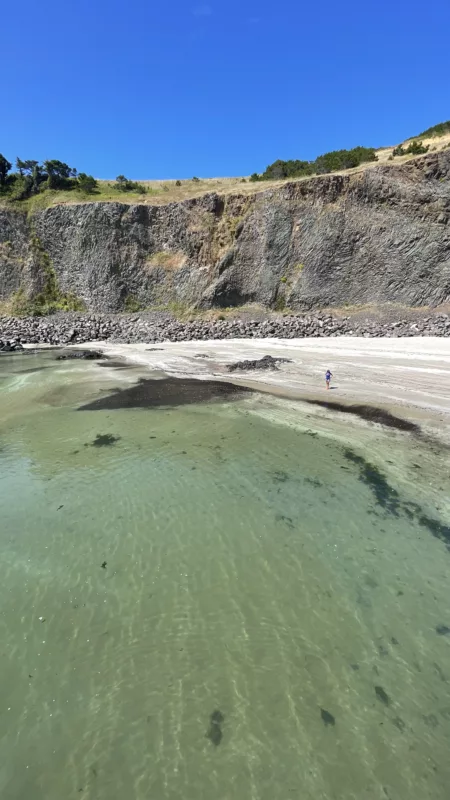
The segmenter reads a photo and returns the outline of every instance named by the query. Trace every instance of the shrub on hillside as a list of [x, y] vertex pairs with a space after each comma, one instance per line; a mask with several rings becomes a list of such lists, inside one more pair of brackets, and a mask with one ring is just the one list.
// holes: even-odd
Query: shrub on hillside
[[116, 183], [114, 184], [114, 188], [119, 191], [126, 192], [136, 192], [140, 194], [146, 193], [145, 187], [137, 182], [132, 181], [127, 178], [123, 175], [119, 175], [116, 179]]
[[314, 163], [314, 171], [318, 174], [324, 174], [336, 171], [358, 167], [361, 163], [377, 161], [377, 157], [374, 148], [356, 147], [350, 150], [342, 150], [332, 151], [318, 157]]
[[78, 186], [80, 190], [88, 194], [94, 193], [98, 188], [98, 184], [96, 180], [92, 175], [88, 175], [85, 173], [79, 173], [77, 178]]
[[393, 149], [392, 156], [394, 157], [408, 155], [417, 155], [427, 153], [429, 149], [429, 146], [425, 146], [420, 142], [414, 141], [406, 148], [400, 145]]
[[298, 160], [290, 160], [286, 161], [278, 160], [267, 167], [261, 178], [263, 180], [270, 180], [311, 175], [313, 171], [311, 162]]
[[293, 160], [284, 161], [279, 159], [268, 166], [262, 175], [255, 173], [250, 177], [250, 181], [265, 180], [276, 180], [288, 178], [303, 177], [315, 174], [325, 174], [335, 171], [348, 169], [356, 167], [365, 162], [377, 161], [377, 157], [374, 148], [357, 147], [350, 150], [341, 150], [329, 152], [317, 157], [315, 161]]
[[443, 122], [431, 127], [423, 132], [419, 134], [417, 138], [424, 138], [429, 137], [442, 136], [450, 133], [450, 119], [449, 121]]

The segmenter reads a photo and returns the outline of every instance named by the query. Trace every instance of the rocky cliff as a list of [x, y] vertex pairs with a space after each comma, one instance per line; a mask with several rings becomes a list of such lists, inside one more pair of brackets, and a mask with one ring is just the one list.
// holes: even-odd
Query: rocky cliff
[[251, 302], [274, 308], [304, 309], [351, 304], [398, 303], [414, 306], [439, 304], [450, 300], [450, 150], [413, 160], [400, 166], [376, 166], [360, 173], [318, 177], [263, 190], [251, 195], [209, 195], [164, 206], [93, 203], [55, 206], [31, 215], [12, 208], [0, 207], [0, 298], [7, 299], [19, 290], [30, 296], [46, 289], [50, 280], [62, 292], [78, 297], [90, 311], [109, 311], [175, 304], [226, 307]]

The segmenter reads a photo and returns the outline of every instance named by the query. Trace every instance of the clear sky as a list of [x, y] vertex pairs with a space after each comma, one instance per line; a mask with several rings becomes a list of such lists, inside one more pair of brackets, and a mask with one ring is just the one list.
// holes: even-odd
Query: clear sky
[[190, 0], [2, 0], [0, 151], [11, 160], [57, 158], [99, 178], [114, 178], [121, 172], [131, 179], [174, 178], [243, 175], [262, 170], [277, 158], [311, 159], [328, 150], [360, 145], [377, 146], [394, 143], [450, 117], [450, 0], [381, 0], [377, 3], [352, 0], [327, 0], [305, 3], [298, 0]]

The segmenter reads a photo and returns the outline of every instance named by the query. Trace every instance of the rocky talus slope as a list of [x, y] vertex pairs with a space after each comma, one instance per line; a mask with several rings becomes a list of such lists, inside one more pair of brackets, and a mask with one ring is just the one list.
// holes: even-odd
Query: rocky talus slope
[[204, 308], [235, 306], [250, 302], [274, 309], [290, 308], [299, 311], [349, 304], [399, 303], [409, 306], [436, 305], [450, 301], [450, 150], [428, 154], [402, 165], [377, 165], [359, 173], [317, 177], [241, 196], [213, 194], [164, 206], [93, 203], [55, 206], [31, 215], [13, 207], [0, 207], [0, 299], [7, 300], [20, 290], [25, 297], [47, 292], [49, 284], [79, 299], [88, 312], [114, 312], [174, 304]]
[[207, 320], [195, 320], [188, 322], [180, 322], [166, 315], [118, 315], [96, 314], [92, 315], [67, 313], [45, 318], [0, 318], [0, 339], [8, 351], [12, 342], [34, 344], [46, 343], [55, 345], [107, 340], [124, 343], [202, 340], [242, 338], [283, 338], [339, 336], [343, 335], [373, 337], [385, 336], [392, 337], [417, 336], [450, 336], [450, 315], [438, 314], [414, 320], [403, 319], [393, 322], [362, 320], [357, 321], [348, 317], [338, 318], [321, 314], [282, 317], [266, 320], [261, 319]]

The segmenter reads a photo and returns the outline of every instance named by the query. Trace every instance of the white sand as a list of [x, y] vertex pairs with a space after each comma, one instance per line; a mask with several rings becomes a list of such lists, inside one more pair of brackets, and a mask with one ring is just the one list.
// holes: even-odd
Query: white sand
[[[272, 339], [239, 339], [219, 341], [198, 341], [174, 343], [138, 344], [87, 343], [79, 347], [100, 349], [110, 356], [121, 357], [140, 365], [163, 371], [170, 375], [203, 378], [219, 377], [292, 397], [318, 398], [347, 403], [367, 403], [391, 409], [402, 410], [404, 416], [428, 416], [450, 428], [450, 339], [437, 337], [375, 338], [340, 337], [322, 339], [308, 338], [288, 340]], [[266, 354], [293, 359], [291, 364], [281, 364], [278, 371], [244, 372], [228, 373], [226, 365], [239, 360], [259, 358]], [[326, 392], [324, 376], [327, 367], [333, 372], [332, 390]]]

